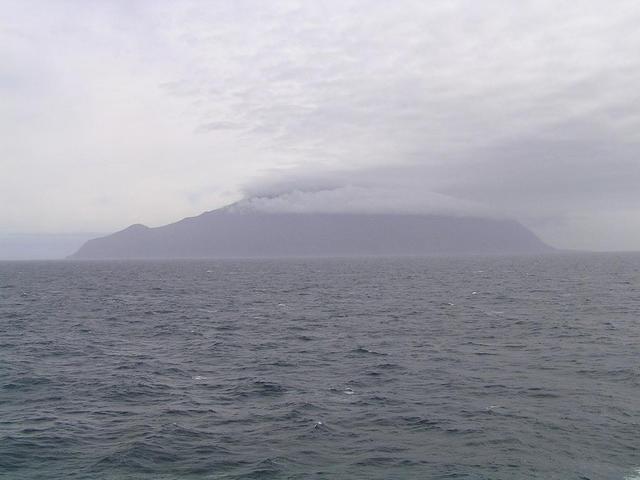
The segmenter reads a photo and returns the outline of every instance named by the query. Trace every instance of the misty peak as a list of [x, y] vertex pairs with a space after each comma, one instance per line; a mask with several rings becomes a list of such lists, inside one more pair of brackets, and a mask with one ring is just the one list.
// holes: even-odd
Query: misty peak
[[456, 198], [436, 192], [405, 186], [360, 185], [346, 184], [346, 185], [321, 189], [293, 189], [275, 194], [251, 196], [228, 207], [231, 212], [291, 213], [360, 214], [392, 214], [437, 215], [464, 217], [498, 218], [502, 216], [480, 204]]

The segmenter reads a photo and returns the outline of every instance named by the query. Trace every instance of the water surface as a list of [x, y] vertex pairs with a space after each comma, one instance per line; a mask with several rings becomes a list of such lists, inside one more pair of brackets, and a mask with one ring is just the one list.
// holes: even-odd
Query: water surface
[[0, 262], [0, 477], [12, 479], [546, 479], [632, 479], [640, 462], [640, 371], [638, 367], [640, 331], [640, 254], [504, 257], [124, 262]]

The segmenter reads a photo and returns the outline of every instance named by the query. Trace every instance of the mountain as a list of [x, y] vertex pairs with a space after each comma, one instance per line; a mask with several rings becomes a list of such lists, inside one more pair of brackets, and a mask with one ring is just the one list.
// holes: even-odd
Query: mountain
[[108, 236], [87, 241], [77, 252], [69, 257], [75, 259], [265, 257], [306, 256], [395, 255], [498, 254], [537, 253], [554, 251], [530, 231], [514, 220], [410, 214], [302, 213], [271, 213], [247, 211], [226, 207], [160, 227], [151, 228], [138, 224]]

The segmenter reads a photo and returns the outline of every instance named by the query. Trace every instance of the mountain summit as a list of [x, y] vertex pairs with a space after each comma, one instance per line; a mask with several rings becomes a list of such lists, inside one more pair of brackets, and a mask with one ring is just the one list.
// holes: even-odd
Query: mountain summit
[[70, 259], [194, 258], [378, 255], [510, 254], [550, 252], [553, 248], [545, 244], [529, 230], [514, 220], [434, 215], [403, 214], [315, 213], [269, 213], [226, 207], [160, 227], [152, 228], [137, 224], [113, 234], [87, 241]]

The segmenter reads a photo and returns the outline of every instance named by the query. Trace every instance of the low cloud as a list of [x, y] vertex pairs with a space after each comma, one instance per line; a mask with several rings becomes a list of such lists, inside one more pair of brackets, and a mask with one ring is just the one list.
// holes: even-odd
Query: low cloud
[[238, 203], [233, 207], [240, 210], [247, 209], [267, 212], [314, 213], [360, 213], [371, 214], [382, 213], [448, 215], [455, 216], [496, 216], [495, 212], [475, 203], [432, 192], [393, 188], [381, 186], [363, 186], [349, 185], [330, 189], [307, 191], [297, 189], [271, 196], [253, 196]]
[[319, 2], [238, 0], [231, 2], [63, 2], [14, 2], [6, 11], [0, 33], [0, 101], [4, 108], [0, 123], [3, 134], [0, 183], [0, 227], [8, 232], [109, 231], [134, 223], [160, 225], [243, 199], [261, 209], [381, 211], [513, 216], [557, 247], [639, 249], [640, 115], [637, 87], [640, 82], [640, 13], [634, 0], [601, 1], [419, 0], [330, 0]]

